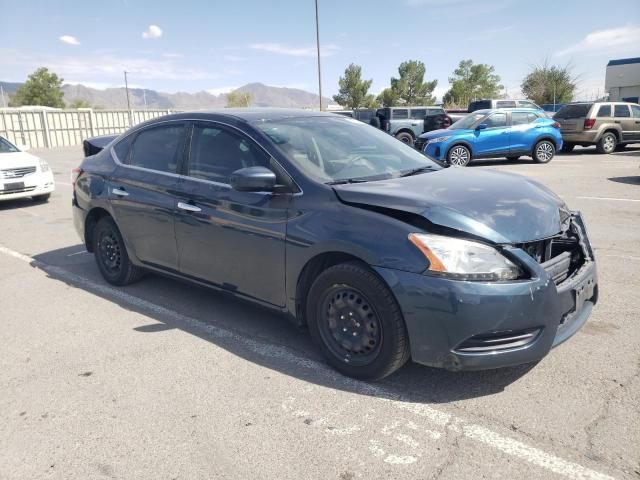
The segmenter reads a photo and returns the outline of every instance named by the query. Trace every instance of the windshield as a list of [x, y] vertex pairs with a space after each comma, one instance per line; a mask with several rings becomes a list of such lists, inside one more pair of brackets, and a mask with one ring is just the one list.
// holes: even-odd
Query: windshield
[[486, 116], [486, 113], [471, 113], [464, 117], [459, 120], [450, 126], [448, 129], [452, 130], [461, 129], [469, 129], [478, 121]]
[[436, 170], [441, 168], [419, 152], [381, 131], [356, 120], [346, 118], [318, 116], [295, 118], [278, 121], [266, 121], [256, 122], [255, 126], [261, 130], [274, 142], [290, 161], [306, 174], [324, 183], [377, 180], [397, 177], [417, 169]]
[[559, 119], [579, 118], [586, 117], [592, 105], [593, 104], [573, 104], [567, 105], [561, 108], [554, 116], [554, 118]]
[[4, 138], [0, 137], [0, 153], [14, 153], [19, 151], [16, 147], [6, 140]]

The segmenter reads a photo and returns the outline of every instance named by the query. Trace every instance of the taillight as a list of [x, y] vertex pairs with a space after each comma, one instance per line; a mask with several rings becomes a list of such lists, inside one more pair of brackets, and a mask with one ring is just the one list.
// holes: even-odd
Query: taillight
[[590, 130], [594, 125], [596, 121], [596, 119], [585, 119], [584, 124], [584, 130]]
[[77, 168], [72, 169], [71, 174], [71, 182], [72, 186], [75, 186], [75, 184], [78, 178], [82, 173], [83, 172], [81, 168], [79, 167], [75, 167]]
[[561, 128], [561, 124], [557, 122], [553, 122], [551, 126], [554, 128], [559, 129]]

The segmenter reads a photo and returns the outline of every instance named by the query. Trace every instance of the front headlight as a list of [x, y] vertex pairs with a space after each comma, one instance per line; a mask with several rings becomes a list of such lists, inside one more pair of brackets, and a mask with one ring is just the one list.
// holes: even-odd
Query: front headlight
[[440, 143], [446, 141], [452, 137], [450, 136], [441, 136], [443, 137], [432, 138], [434, 139], [429, 139], [427, 142], [427, 144], [436, 143]]
[[43, 159], [39, 159], [40, 167], [40, 168], [42, 172], [46, 172], [49, 171], [50, 168], [48, 163]]
[[522, 276], [522, 270], [493, 247], [477, 242], [431, 234], [413, 233], [409, 235], [409, 240], [423, 253], [430, 263], [428, 270], [433, 273], [462, 280], [496, 281], [505, 280], [513, 280]]

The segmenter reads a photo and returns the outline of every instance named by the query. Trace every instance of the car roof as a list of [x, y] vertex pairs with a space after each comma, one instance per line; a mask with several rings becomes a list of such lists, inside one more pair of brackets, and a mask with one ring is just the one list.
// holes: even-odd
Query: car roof
[[183, 112], [160, 117], [156, 118], [159, 120], [202, 119], [220, 118], [224, 117], [242, 120], [249, 122], [263, 120], [261, 121], [278, 120], [297, 117], [316, 117], [321, 116], [335, 118], [336, 116], [330, 113], [310, 110], [283, 108], [223, 108], [223, 109], [192, 111]]
[[471, 113], [476, 113], [487, 114], [497, 112], [524, 112], [528, 113], [533, 112], [538, 112], [539, 110], [534, 108], [520, 107], [513, 107], [511, 108], [488, 109], [482, 109], [476, 110]]

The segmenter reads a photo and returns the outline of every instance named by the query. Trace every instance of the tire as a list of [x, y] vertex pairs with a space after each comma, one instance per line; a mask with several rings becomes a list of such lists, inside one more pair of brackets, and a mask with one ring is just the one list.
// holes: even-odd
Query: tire
[[447, 162], [449, 165], [462, 167], [466, 166], [470, 163], [471, 159], [471, 152], [466, 146], [462, 145], [455, 145], [447, 152]]
[[50, 198], [51, 194], [49, 193], [46, 194], [38, 195], [32, 197], [32, 200], [36, 202], [40, 202], [47, 203]]
[[612, 132], [605, 132], [600, 139], [596, 146], [597, 152], [603, 154], [609, 154], [614, 152], [616, 148], [617, 144], [617, 136]]
[[532, 154], [533, 159], [538, 163], [549, 163], [555, 155], [555, 145], [551, 141], [547, 140], [540, 140], [534, 147]]
[[510, 156], [506, 157], [508, 159], [506, 160], [512, 161], [516, 161], [521, 157], [519, 156]]
[[414, 143], [414, 137], [409, 133], [405, 132], [401, 132], [395, 135], [397, 139], [410, 146], [413, 147]]
[[331, 366], [343, 374], [352, 377], [365, 380], [377, 380], [388, 376], [406, 363], [410, 356], [408, 336], [401, 311], [393, 294], [382, 280], [365, 266], [357, 262], [349, 262], [330, 267], [321, 273], [316, 279], [310, 289], [306, 304], [306, 316], [311, 335]]
[[134, 265], [130, 260], [122, 237], [120, 232], [112, 218], [107, 216], [100, 219], [94, 228], [93, 237], [93, 250], [97, 265], [102, 275], [108, 283], [119, 286], [127, 285], [135, 282], [141, 278], [144, 272], [141, 268]]
[[563, 153], [570, 153], [574, 150], [575, 146], [574, 144], [566, 143], [564, 143], [560, 151]]

